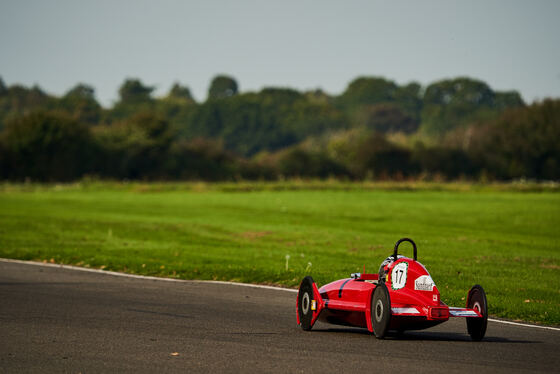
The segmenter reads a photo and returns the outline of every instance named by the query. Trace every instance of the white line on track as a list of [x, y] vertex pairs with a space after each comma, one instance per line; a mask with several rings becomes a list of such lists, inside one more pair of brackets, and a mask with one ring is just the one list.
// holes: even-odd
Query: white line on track
[[560, 331], [560, 328], [551, 327], [549, 326], [543, 326], [527, 324], [502, 320], [500, 320], [488, 318], [488, 321], [518, 326], [528, 327], [544, 329]]
[[169, 278], [149, 276], [123, 273], [98, 269], [87, 268], [69, 265], [57, 264], [32, 261], [26, 261], [0, 258], [0, 262], [7, 262], [31, 265], [58, 268], [68, 269], [77, 271], [88, 272], [121, 277], [160, 281], [190, 283], [206, 283], [230, 285], [234, 285], [238, 286], [256, 288], [286, 291], [296, 293], [299, 291], [298, 290], [286, 288], [271, 286], [254, 284], [211, 280], [188, 280]]
[[[187, 280], [140, 275], [123, 273], [118, 272], [67, 265], [47, 263], [31, 261], [26, 261], [0, 258], [0, 262], [7, 262], [31, 265], [47, 267], [61, 268], [79, 271], [95, 273], [123, 277], [141, 279], [160, 281], [191, 283], [205, 283], [231, 285], [246, 287], [276, 290], [297, 293], [299, 290], [263, 285], [243, 283], [223, 281], [205, 280]], [[488, 321], [505, 324], [524, 327], [537, 328], [551, 330], [560, 331], [560, 328], [527, 324], [488, 318]]]

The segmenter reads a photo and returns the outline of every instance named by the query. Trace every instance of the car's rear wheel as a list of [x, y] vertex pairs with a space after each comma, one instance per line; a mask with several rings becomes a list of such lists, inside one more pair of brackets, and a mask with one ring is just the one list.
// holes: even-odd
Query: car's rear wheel
[[373, 330], [376, 337], [380, 339], [384, 338], [388, 330], [391, 316], [391, 306], [389, 292], [385, 284], [381, 283], [376, 286], [372, 296], [371, 307], [371, 315]]
[[313, 312], [312, 308], [313, 292], [313, 284], [314, 282], [311, 276], [306, 276], [302, 281], [299, 288], [298, 297], [298, 314], [301, 328], [306, 331], [311, 330], [312, 326], [311, 324], [312, 320]]
[[474, 341], [480, 341], [484, 337], [487, 327], [488, 309], [486, 296], [483, 288], [479, 285], [475, 285], [469, 290], [467, 301], [467, 308], [474, 309], [478, 311], [483, 317], [467, 317], [466, 320], [468, 333]]

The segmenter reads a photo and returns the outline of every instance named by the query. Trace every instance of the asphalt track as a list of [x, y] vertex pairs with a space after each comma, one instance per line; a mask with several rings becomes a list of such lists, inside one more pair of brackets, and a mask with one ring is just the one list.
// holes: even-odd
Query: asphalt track
[[120, 277], [112, 275], [0, 261], [0, 373], [39, 372], [73, 373], [130, 372], [166, 373], [177, 372], [329, 372], [383, 371], [392, 373], [419, 372], [560, 372], [560, 331], [489, 322], [486, 338], [481, 342], [471, 342], [463, 319], [456, 319], [434, 328], [379, 340], [363, 329], [340, 328], [318, 323], [311, 332], [304, 332], [295, 323], [295, 293], [279, 290], [200, 282], [178, 282]]

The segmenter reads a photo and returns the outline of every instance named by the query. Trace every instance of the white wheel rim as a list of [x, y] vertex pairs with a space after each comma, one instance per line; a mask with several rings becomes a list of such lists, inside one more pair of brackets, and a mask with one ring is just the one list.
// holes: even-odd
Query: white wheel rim
[[480, 313], [482, 314], [482, 310], [479, 302], [478, 301], [474, 303], [473, 308], [474, 309]]
[[309, 294], [307, 292], [305, 293], [304, 294], [302, 300], [302, 310], [304, 314], [307, 314], [309, 310], [310, 302]]
[[384, 307], [383, 309], [383, 304], [382, 300], [377, 300], [375, 307], [375, 317], [377, 322], [380, 322], [382, 319], [383, 313]]

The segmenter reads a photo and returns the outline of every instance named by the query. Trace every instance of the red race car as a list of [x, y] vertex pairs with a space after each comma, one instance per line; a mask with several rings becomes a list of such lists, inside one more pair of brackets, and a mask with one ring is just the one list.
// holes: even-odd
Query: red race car
[[[465, 308], [450, 307], [441, 301], [439, 292], [426, 268], [417, 259], [417, 247], [411, 239], [403, 238], [395, 244], [394, 253], [382, 263], [378, 274], [367, 274], [353, 273], [350, 278], [338, 280], [323, 286], [319, 289], [310, 276], [305, 276], [300, 285], [297, 301], [297, 321], [303, 330], [310, 330], [317, 320], [333, 324], [360, 327], [365, 327], [378, 338], [384, 338], [388, 330], [404, 331], [428, 328], [446, 321], [451, 317], [466, 317], [467, 331], [473, 340], [478, 341], [484, 337], [486, 331], [488, 312], [485, 292], [479, 284], [474, 286], [469, 290]], [[403, 242], [410, 242], [413, 247], [413, 259], [398, 255], [398, 247]]]

